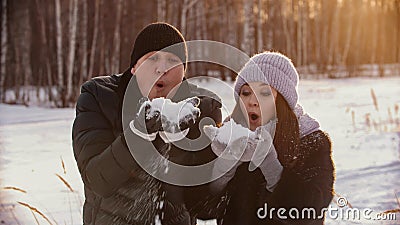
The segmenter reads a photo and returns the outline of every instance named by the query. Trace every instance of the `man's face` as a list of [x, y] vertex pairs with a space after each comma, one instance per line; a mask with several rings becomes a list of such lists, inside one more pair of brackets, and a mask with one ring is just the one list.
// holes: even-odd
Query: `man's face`
[[173, 54], [168, 52], [157, 51], [153, 51], [146, 54], [140, 58], [136, 64], [131, 70], [132, 74], [136, 75], [137, 80], [139, 88], [143, 96], [146, 96], [150, 99], [161, 97], [172, 97], [174, 93], [170, 92], [176, 89], [181, 82], [184, 76], [184, 68], [182, 62], [179, 57]]

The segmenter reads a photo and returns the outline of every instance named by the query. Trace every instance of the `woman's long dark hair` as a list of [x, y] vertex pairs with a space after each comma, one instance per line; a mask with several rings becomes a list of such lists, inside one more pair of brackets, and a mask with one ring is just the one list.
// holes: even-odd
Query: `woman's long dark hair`
[[277, 93], [275, 104], [278, 121], [276, 125], [275, 137], [273, 142], [277, 152], [279, 161], [281, 162], [283, 166], [292, 166], [290, 165], [293, 161], [295, 156], [297, 156], [300, 141], [299, 126], [297, 118], [295, 114], [281, 94]]
[[[295, 114], [281, 94], [278, 91], [275, 103], [276, 111], [276, 115], [278, 119], [276, 126], [275, 134], [273, 142], [278, 155], [278, 158], [282, 165], [286, 167], [291, 167], [294, 161], [294, 157], [297, 156], [300, 140], [299, 127], [297, 118]], [[240, 108], [239, 103], [240, 100], [238, 100], [234, 109], [231, 116], [235, 121], [243, 126], [247, 127], [248, 126], [245, 118]], [[225, 120], [225, 121], [229, 120], [229, 117]]]

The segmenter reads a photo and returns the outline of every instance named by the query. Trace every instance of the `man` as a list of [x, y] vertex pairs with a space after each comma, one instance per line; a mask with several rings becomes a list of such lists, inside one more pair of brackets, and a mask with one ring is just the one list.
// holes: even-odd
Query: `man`
[[[164, 224], [196, 224], [196, 218], [204, 207], [198, 204], [208, 196], [205, 186], [201, 185], [196, 187], [184, 188], [159, 181], [143, 170], [133, 155], [149, 151], [154, 148], [170, 160], [180, 164], [189, 165], [198, 165], [211, 161], [214, 157], [209, 145], [200, 151], [196, 152], [189, 152], [179, 148], [165, 138], [159, 136], [163, 132], [164, 121], [160, 120], [160, 111], [157, 118], [149, 118], [149, 107], [140, 107], [141, 99], [146, 96], [149, 101], [161, 97], [169, 98], [175, 102], [197, 96], [200, 101], [192, 103], [200, 109], [200, 118], [194, 116], [189, 120], [179, 124], [180, 131], [185, 130], [186, 138], [195, 139], [200, 136], [199, 121], [206, 116], [212, 118], [217, 124], [221, 122], [221, 103], [215, 94], [188, 83], [184, 77], [187, 60], [187, 48], [184, 38], [177, 29], [167, 23], [154, 23], [147, 26], [138, 34], [132, 51], [130, 67], [122, 74], [94, 78], [83, 85], [76, 107], [76, 115], [72, 133], [74, 154], [84, 184], [85, 198], [83, 209], [83, 224], [156, 224], [160, 222]], [[128, 124], [123, 124], [123, 113], [130, 109], [127, 115], [132, 117], [132, 128], [124, 131]], [[150, 156], [147, 164], [155, 164]], [[127, 108], [123, 99], [129, 99]], [[211, 218], [212, 215], [203, 214], [203, 216]], [[129, 105], [139, 105], [139, 107], [129, 107]], [[156, 165], [156, 169], [161, 170], [160, 166]]]

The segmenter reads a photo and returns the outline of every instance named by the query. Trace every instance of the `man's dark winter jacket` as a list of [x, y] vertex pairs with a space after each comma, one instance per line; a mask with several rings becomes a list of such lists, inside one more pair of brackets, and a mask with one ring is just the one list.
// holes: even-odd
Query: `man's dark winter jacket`
[[[300, 140], [301, 161], [292, 168], [284, 168], [280, 181], [272, 193], [266, 190], [266, 184], [263, 175], [259, 169], [252, 172], [248, 172], [248, 163], [239, 166], [234, 177], [228, 184], [226, 188], [226, 194], [227, 204], [225, 213], [219, 223], [225, 225], [246, 225], [269, 224], [277, 225], [282, 224], [323, 224], [323, 217], [318, 219], [321, 214], [321, 209], [327, 207], [332, 199], [334, 176], [334, 168], [331, 156], [331, 142], [327, 134], [319, 130], [307, 135]], [[309, 210], [315, 209], [315, 219], [312, 219], [314, 215], [308, 216]], [[295, 216], [299, 211], [299, 219], [291, 219], [290, 215]], [[301, 219], [303, 211], [305, 213], [305, 217]], [[278, 212], [278, 208], [282, 208], [280, 214]]]
[[[122, 104], [125, 91], [130, 79], [135, 93], [130, 98], [134, 106], [142, 96], [137, 85], [136, 78], [127, 71], [122, 75], [115, 75], [95, 78], [87, 82], [82, 86], [81, 93], [76, 106], [76, 116], [73, 127], [73, 146], [75, 158], [84, 183], [85, 201], [83, 210], [84, 224], [136, 224], [141, 225], [154, 224], [157, 216], [160, 220], [162, 215], [161, 208], [172, 211], [173, 218], [163, 220], [163, 224], [178, 224], [183, 209], [174, 206], [169, 201], [164, 201], [163, 184], [145, 172], [136, 162], [132, 156], [126, 144], [121, 115]], [[191, 96], [199, 96], [201, 100], [200, 106], [201, 114], [199, 121], [204, 117], [210, 117], [217, 123], [221, 123], [221, 103], [216, 95], [189, 83], [184, 80], [172, 101], [179, 101]], [[201, 151], [195, 152], [184, 151], [171, 146], [169, 153], [173, 155], [172, 160], [175, 156], [177, 162], [188, 165], [198, 165], [211, 160], [215, 157], [209, 146]], [[183, 188], [182, 195], [188, 209], [193, 217], [198, 215], [197, 207], [199, 203], [206, 198], [205, 184], [195, 187]], [[168, 145], [158, 136], [152, 143], [158, 150], [169, 149]], [[191, 127], [187, 138], [196, 139], [200, 134], [197, 123]], [[137, 136], [133, 137], [136, 148], [148, 145], [148, 141]], [[136, 114], [136, 107], [132, 108], [131, 116]], [[196, 222], [192, 217], [192, 224]], [[212, 98], [201, 96], [213, 96]], [[149, 158], [149, 163], [153, 163]], [[210, 215], [202, 214], [206, 217]]]

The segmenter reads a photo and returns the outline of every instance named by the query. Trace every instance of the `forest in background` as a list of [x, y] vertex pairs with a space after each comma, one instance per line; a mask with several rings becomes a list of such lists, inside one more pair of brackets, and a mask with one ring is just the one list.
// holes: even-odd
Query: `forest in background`
[[[30, 105], [34, 98], [40, 104], [55, 107], [69, 107], [74, 105], [82, 83], [92, 77], [101, 75], [120, 73], [128, 69], [131, 50], [137, 33], [148, 23], [159, 21], [165, 21], [177, 27], [187, 40], [210, 40], [222, 42], [233, 46], [250, 55], [266, 50], [280, 51], [291, 58], [302, 76], [329, 77], [351, 77], [363, 75], [387, 76], [400, 74], [400, 0], [136, 0], [90, 0], [86, 1], [72, 0], [1, 0], [0, 103]], [[187, 76], [202, 76], [212, 74], [224, 79], [228, 78], [233, 79], [236, 75], [232, 71], [217, 65], [196, 62], [188, 65]]]

